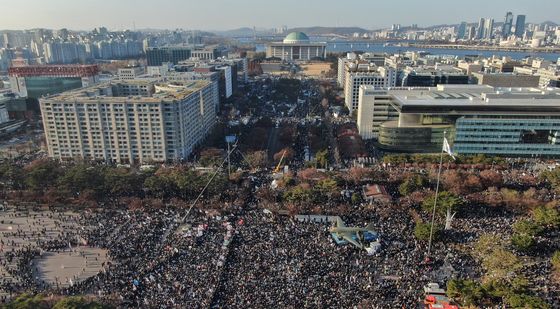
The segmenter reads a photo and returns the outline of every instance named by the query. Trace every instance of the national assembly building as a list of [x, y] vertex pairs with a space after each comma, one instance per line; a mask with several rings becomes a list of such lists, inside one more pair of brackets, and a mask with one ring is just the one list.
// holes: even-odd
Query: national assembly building
[[278, 42], [268, 43], [266, 54], [267, 58], [278, 58], [284, 61], [308, 61], [316, 59], [322, 59], [326, 58], [326, 43], [322, 42], [311, 42], [308, 36], [302, 32], [292, 32], [286, 36], [283, 42]]

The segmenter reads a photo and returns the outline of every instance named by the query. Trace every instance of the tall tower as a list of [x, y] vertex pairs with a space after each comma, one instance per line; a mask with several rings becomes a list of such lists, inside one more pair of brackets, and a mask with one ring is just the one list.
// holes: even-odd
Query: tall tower
[[486, 19], [484, 30], [484, 38], [487, 39], [493, 39], [494, 21], [495, 20], [491, 18], [487, 18], [489, 19]]
[[477, 34], [476, 37], [477, 39], [481, 39], [484, 38], [484, 34], [485, 20], [484, 18], [480, 18], [477, 30]]
[[518, 38], [523, 38], [525, 30], [526, 15], [518, 15], [517, 18], [515, 28], [515, 36]]
[[467, 28], [467, 23], [462, 21], [458, 29], [457, 35], [457, 39], [464, 39], [466, 34]]
[[502, 36], [504, 39], [509, 37], [510, 36], [513, 23], [513, 13], [511, 12], [507, 12], [504, 23], [502, 29]]

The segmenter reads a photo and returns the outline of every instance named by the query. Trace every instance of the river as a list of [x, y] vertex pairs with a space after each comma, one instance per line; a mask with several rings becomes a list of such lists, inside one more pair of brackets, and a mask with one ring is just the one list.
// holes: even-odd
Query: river
[[[393, 54], [409, 51], [424, 51], [436, 55], [451, 55], [461, 57], [469, 55], [477, 55], [488, 58], [494, 55], [502, 57], [507, 55], [513, 59], [521, 59], [529, 56], [543, 58], [543, 59], [555, 62], [560, 58], [560, 54], [556, 53], [536, 53], [517, 51], [499, 51], [477, 50], [443, 49], [445, 48], [424, 48], [412, 47], [390, 46], [386, 46], [382, 43], [352, 42], [343, 41], [335, 42], [327, 42], [327, 53], [342, 53], [355, 51], [374, 52]], [[259, 52], [265, 52], [265, 44], [257, 44], [255, 49]]]

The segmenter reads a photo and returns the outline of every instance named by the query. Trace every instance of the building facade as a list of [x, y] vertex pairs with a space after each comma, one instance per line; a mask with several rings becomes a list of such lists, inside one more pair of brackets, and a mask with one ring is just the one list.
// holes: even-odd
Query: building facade
[[155, 80], [136, 80], [109, 83], [67, 92], [40, 99], [40, 103], [49, 157], [60, 159], [80, 158], [110, 162], [127, 163], [138, 163], [161, 162], [184, 159], [188, 157], [196, 145], [200, 143], [214, 125], [216, 116], [215, 107], [218, 99], [211, 82], [207, 81], [176, 82], [168, 83]]
[[11, 67], [8, 72], [12, 91], [22, 97], [38, 98], [44, 95], [50, 94], [54, 94], [70, 90], [89, 86], [99, 82], [99, 69], [97, 65], [29, 65], [31, 66]]
[[[350, 68], [346, 70], [344, 91], [346, 107], [351, 111], [358, 109], [359, 103], [359, 90], [361, 85], [372, 85], [373, 87], [382, 88], [392, 87], [396, 86], [396, 79], [397, 79], [395, 70], [391, 68], [379, 67], [371, 67], [366, 70], [359, 70], [357, 66], [354, 68]], [[346, 65], [351, 66], [355, 65], [354, 62]]]
[[326, 58], [326, 43], [320, 42], [311, 42], [308, 36], [301, 32], [294, 32], [286, 36], [283, 42], [275, 42], [267, 44], [266, 54], [267, 58], [278, 58], [284, 61], [307, 61], [315, 59], [322, 59]]
[[441, 152], [444, 133], [453, 146], [454, 152], [461, 154], [481, 154], [511, 156], [530, 156], [560, 157], [560, 90], [544, 90], [536, 88], [498, 88], [482, 85], [441, 85], [436, 88], [398, 88], [381, 90], [363, 87], [360, 105], [358, 112], [358, 129], [361, 136], [366, 139], [376, 139], [379, 147], [392, 151], [403, 152]]

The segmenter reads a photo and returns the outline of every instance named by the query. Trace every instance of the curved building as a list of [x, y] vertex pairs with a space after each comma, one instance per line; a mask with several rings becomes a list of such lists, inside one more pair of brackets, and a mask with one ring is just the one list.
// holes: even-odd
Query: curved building
[[292, 32], [286, 36], [282, 42], [275, 42], [267, 44], [267, 58], [278, 58], [284, 61], [307, 61], [315, 59], [322, 59], [326, 57], [326, 42], [312, 42], [306, 34], [302, 32]]

